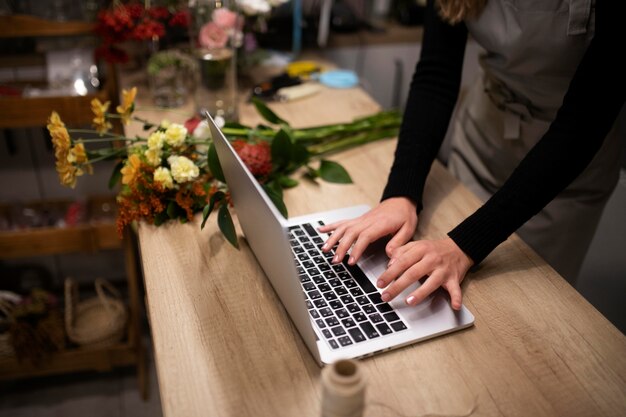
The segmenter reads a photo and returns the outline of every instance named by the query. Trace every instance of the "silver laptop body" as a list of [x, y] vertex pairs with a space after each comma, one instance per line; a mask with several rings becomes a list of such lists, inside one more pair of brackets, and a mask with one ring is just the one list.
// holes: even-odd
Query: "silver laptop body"
[[[409, 294], [421, 284], [415, 283], [389, 303], [379, 303], [378, 289], [372, 289], [378, 277], [385, 269], [388, 261], [383, 244], [372, 245], [357, 264], [363, 272], [359, 279], [337, 278], [329, 284], [321, 284], [320, 274], [312, 277], [303, 272], [317, 270], [320, 265], [307, 269], [292, 248], [295, 241], [310, 239], [307, 232], [311, 227], [295, 234], [303, 223], [317, 228], [320, 221], [328, 224], [338, 220], [357, 217], [369, 210], [368, 206], [356, 206], [286, 219], [280, 214], [219, 129], [210, 115], [206, 114], [221, 166], [230, 191], [239, 222], [250, 247], [307, 346], [319, 364], [330, 363], [342, 358], [361, 358], [471, 326], [475, 318], [463, 305], [459, 312], [452, 309], [444, 292], [437, 291], [417, 306], [408, 306], [403, 302]], [[348, 304], [348, 308], [334, 309], [339, 301], [347, 299], [345, 292], [354, 302]], [[340, 296], [337, 284], [350, 284]], [[331, 276], [340, 266], [332, 266], [327, 276]], [[354, 286], [354, 282], [364, 283], [366, 288]], [[319, 238], [326, 241], [327, 235], [319, 233]], [[313, 253], [320, 248], [315, 246], [309, 252]]]

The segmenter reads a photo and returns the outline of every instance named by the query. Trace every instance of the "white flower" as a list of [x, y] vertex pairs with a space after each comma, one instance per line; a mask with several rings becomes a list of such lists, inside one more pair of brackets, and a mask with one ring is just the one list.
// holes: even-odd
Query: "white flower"
[[265, 0], [237, 0], [238, 5], [245, 14], [251, 16], [259, 14], [264, 14], [268, 13], [271, 9], [270, 4]]
[[204, 120], [198, 124], [193, 132], [192, 136], [196, 139], [201, 140], [206, 140], [210, 138], [211, 138], [211, 134], [209, 126], [207, 121], [205, 120]]
[[182, 145], [186, 137], [187, 133], [187, 129], [181, 124], [171, 123], [167, 128], [165, 132], [165, 141], [171, 146], [178, 146]]
[[148, 163], [152, 166], [158, 166], [161, 164], [161, 160], [162, 152], [160, 148], [148, 148], [150, 149], [146, 150], [144, 154], [146, 158]]
[[177, 183], [184, 183], [192, 180], [198, 177], [199, 173], [199, 168], [189, 159], [186, 157], [173, 155], [168, 158], [168, 162], [170, 166], [172, 176]]
[[155, 132], [151, 134], [148, 138], [147, 143], [149, 149], [160, 149], [162, 148], [165, 141], [165, 134], [161, 131], [155, 131]]
[[160, 124], [160, 128], [165, 129], [166, 129], [170, 126], [171, 122], [169, 120], [165, 119], [163, 119]]
[[172, 176], [169, 169], [162, 167], [158, 167], [154, 172], [153, 176], [154, 182], [161, 184], [164, 188], [169, 189], [175, 188], [174, 187]]

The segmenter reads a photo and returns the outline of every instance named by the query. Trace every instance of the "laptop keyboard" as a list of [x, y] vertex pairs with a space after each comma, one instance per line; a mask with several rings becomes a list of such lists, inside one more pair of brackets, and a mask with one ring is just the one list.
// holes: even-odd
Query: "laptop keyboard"
[[[374, 339], [408, 329], [405, 324], [388, 303], [383, 302], [378, 291], [357, 265], [352, 266], [347, 264], [348, 255], [341, 264], [332, 264], [331, 261], [334, 256], [334, 250], [325, 253], [320, 250], [324, 242], [312, 223], [289, 227], [289, 237], [300, 281], [305, 294], [307, 307], [313, 322], [332, 349], [360, 343], [370, 339]], [[324, 225], [320, 220], [319, 225]]]

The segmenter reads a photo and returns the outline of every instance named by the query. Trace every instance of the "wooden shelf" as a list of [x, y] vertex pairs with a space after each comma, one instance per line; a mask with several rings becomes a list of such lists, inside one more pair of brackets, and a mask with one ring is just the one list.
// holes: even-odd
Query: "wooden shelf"
[[10, 231], [0, 233], [0, 259], [7, 259], [31, 256], [53, 255], [74, 252], [94, 252], [105, 249], [117, 249], [122, 247], [121, 241], [117, 234], [115, 223], [103, 223], [99, 224], [88, 224], [64, 228], [46, 228]]
[[21, 15], [0, 16], [0, 38], [32, 37], [35, 36], [70, 36], [91, 34], [96, 26], [92, 22], [75, 21], [52, 21], [28, 15]]

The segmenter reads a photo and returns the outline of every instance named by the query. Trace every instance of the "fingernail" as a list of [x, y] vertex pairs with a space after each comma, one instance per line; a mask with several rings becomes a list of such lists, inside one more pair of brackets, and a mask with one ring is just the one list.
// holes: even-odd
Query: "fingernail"
[[332, 260], [333, 263], [337, 263], [339, 260], [339, 259], [338, 255], [335, 255]]
[[410, 305], [414, 303], [415, 302], [415, 298], [414, 296], [410, 296], [406, 299], [406, 303]]
[[348, 261], [349, 264], [352, 265], [355, 263], [355, 258], [351, 256]]
[[393, 259], [390, 259], [388, 263], [388, 267], [389, 267], [395, 262], [395, 258], [391, 258]]
[[325, 243], [322, 247], [323, 250], [327, 250], [329, 246], [328, 243]]
[[388, 302], [391, 298], [389, 294], [390, 293], [385, 292], [383, 294], [382, 292], [381, 298], [384, 302]]
[[382, 280], [378, 280], [377, 283], [377, 287], [382, 288], [384, 287], [384, 281]]

